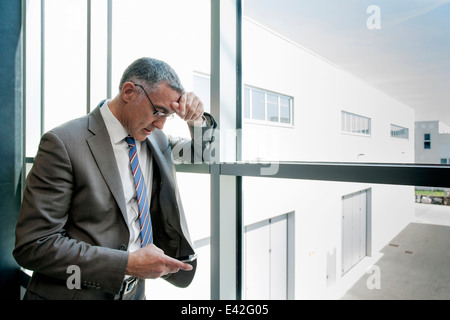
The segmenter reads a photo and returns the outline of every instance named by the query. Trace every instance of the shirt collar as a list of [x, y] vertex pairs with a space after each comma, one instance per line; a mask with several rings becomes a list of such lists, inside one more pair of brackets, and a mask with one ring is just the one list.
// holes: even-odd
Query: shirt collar
[[127, 131], [112, 113], [108, 105], [111, 100], [106, 100], [102, 107], [100, 109], [101, 113], [111, 139], [112, 143], [116, 144], [122, 141], [129, 135]]

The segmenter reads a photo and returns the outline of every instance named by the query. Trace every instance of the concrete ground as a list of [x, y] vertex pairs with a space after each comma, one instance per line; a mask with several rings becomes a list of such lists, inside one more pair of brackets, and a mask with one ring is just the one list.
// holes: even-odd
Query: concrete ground
[[415, 222], [411, 223], [394, 238], [382, 251], [384, 255], [376, 262], [377, 270], [366, 274], [340, 299], [348, 300], [450, 300], [450, 206], [429, 205], [416, 203]]

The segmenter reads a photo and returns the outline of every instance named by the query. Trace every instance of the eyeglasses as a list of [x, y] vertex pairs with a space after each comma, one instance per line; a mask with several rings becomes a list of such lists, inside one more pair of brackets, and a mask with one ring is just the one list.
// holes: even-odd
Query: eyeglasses
[[172, 114], [168, 114], [161, 111], [157, 110], [155, 106], [148, 95], [143, 86], [139, 84], [133, 83], [136, 86], [140, 87], [143, 91], [146, 96], [150, 102], [154, 110], [153, 115], [158, 118], [163, 119], [161, 118], [166, 118], [169, 120], [174, 118], [173, 112]]

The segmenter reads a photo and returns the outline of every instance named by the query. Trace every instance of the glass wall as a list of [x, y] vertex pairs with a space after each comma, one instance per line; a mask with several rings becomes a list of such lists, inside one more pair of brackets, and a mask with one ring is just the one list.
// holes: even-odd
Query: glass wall
[[[166, 61], [176, 70], [186, 90], [193, 91], [195, 74], [209, 72], [210, 68], [210, 4], [209, 0], [191, 1], [176, 0], [164, 1], [130, 0], [114, 0], [112, 10], [112, 86], [111, 90], [113, 97], [118, 91], [118, 84], [123, 71], [131, 62], [140, 57], [148, 56]], [[190, 174], [177, 174], [178, 182], [190, 229], [192, 240], [196, 246], [196, 251], [199, 255], [197, 273], [193, 284], [186, 290], [178, 290], [160, 280], [155, 281], [147, 280], [146, 295], [148, 299], [173, 299], [177, 297], [181, 299], [208, 299], [210, 293], [209, 222], [209, 176]], [[185, 122], [176, 117], [173, 121], [167, 121], [165, 127], [166, 134], [180, 136], [189, 137], [189, 133]], [[207, 97], [203, 101], [208, 104]]]
[[[91, 112], [103, 99], [115, 97], [118, 92], [119, 81], [124, 69], [136, 59], [146, 56], [166, 61], [176, 70], [186, 90], [191, 92], [196, 86], [208, 112], [209, 110], [209, 77], [197, 78], [210, 72], [210, 0], [187, 1], [181, 0], [158, 1], [138, 0], [82, 0], [27, 0], [26, 5], [27, 12], [26, 75], [26, 155], [30, 160], [36, 155], [41, 134], [65, 122]], [[148, 281], [146, 294], [149, 299], [210, 299], [210, 235], [209, 220], [210, 204], [209, 175], [187, 174], [179, 173], [177, 177], [195, 249], [199, 256], [197, 273], [194, 283], [186, 290], [177, 289], [161, 280]], [[189, 131], [185, 122], [177, 118], [166, 123], [165, 132], [169, 135], [189, 137]]]
[[[242, 73], [243, 89], [242, 162], [267, 161], [274, 163], [295, 162], [371, 163], [409, 163], [446, 164], [450, 156], [449, 111], [426, 114], [418, 111], [417, 102], [402, 95], [402, 86], [414, 86], [407, 79], [412, 66], [406, 68], [401, 60], [400, 48], [416, 45], [422, 57], [432, 53], [433, 47], [419, 45], [412, 37], [399, 36], [407, 27], [414, 27], [406, 21], [374, 31], [364, 23], [370, 17], [365, 2], [351, 3], [340, 1], [283, 1], [245, 0], [243, 4], [242, 37]], [[288, 284], [295, 283], [291, 292], [288, 286], [283, 288], [286, 298], [301, 298], [324, 297], [337, 288], [345, 287], [355, 269], [360, 269], [367, 255], [376, 256], [384, 244], [415, 219], [414, 212], [419, 203], [444, 201], [445, 188], [441, 188], [433, 195], [426, 195], [432, 189], [407, 186], [378, 185], [309, 181], [294, 181], [244, 177], [243, 182], [243, 273], [242, 296], [249, 299], [265, 299], [279, 297], [279, 292], [271, 286], [272, 270], [284, 269]], [[282, 248], [287, 257], [277, 261], [269, 258], [273, 251], [271, 239], [287, 239], [287, 247]], [[364, 210], [371, 213], [371, 255], [366, 252], [366, 238], [368, 229], [360, 227], [367, 217], [355, 214]], [[399, 10], [385, 3], [381, 7], [384, 19], [391, 21], [393, 14], [403, 15], [405, 9], [414, 10], [414, 4]], [[272, 220], [293, 221], [289, 230], [272, 229]], [[428, 31], [437, 27], [431, 19], [423, 17], [423, 25]], [[395, 49], [386, 45], [397, 40]], [[403, 84], [396, 83], [397, 79], [403, 79]]]

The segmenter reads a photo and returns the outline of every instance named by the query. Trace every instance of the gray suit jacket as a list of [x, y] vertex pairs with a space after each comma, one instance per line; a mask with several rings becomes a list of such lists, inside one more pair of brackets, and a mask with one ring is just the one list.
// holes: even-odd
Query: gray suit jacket
[[[27, 289], [46, 299], [110, 299], [119, 292], [124, 279], [128, 256], [127, 249], [129, 234], [127, 225], [126, 206], [120, 176], [108, 133], [100, 112], [101, 104], [88, 115], [60, 126], [43, 135], [32, 169], [28, 175], [21, 209], [16, 229], [16, 244], [13, 254], [20, 265], [35, 272]], [[151, 214], [154, 233], [154, 244], [159, 247], [168, 255], [174, 257], [194, 253], [189, 235], [175, 176], [174, 159], [180, 162], [193, 157], [195, 148], [198, 156], [204, 155], [203, 150], [211, 148], [212, 134], [216, 122], [207, 113], [208, 127], [195, 130], [198, 137], [192, 140], [167, 138], [162, 131], [156, 130], [147, 140], [155, 164], [152, 187]], [[195, 260], [191, 272], [182, 271], [168, 276], [166, 280], [179, 287], [187, 287], [194, 277], [196, 266]], [[72, 265], [78, 266], [81, 274], [81, 289], [68, 289], [67, 280], [71, 275], [67, 268]], [[174, 147], [177, 151], [176, 155], [171, 154]], [[191, 136], [195, 131], [191, 127]]]

